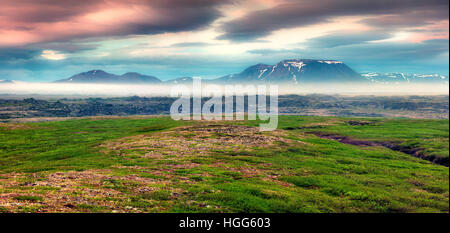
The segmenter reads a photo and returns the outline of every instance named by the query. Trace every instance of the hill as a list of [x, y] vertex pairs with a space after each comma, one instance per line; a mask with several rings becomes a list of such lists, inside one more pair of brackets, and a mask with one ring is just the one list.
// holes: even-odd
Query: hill
[[152, 84], [157, 83], [161, 83], [161, 80], [153, 76], [143, 75], [135, 72], [131, 72], [120, 75], [111, 74], [106, 72], [102, 70], [91, 70], [91, 71], [80, 73], [73, 76], [69, 78], [56, 81], [56, 82], [61, 83], [102, 83], [106, 84], [111, 83], [152, 83]]
[[[421, 148], [428, 155], [448, 157], [448, 120], [437, 120], [280, 116], [279, 129], [272, 132], [259, 132], [257, 121], [173, 121], [169, 117], [136, 116], [127, 118], [101, 117], [53, 122], [18, 124], [0, 123], [0, 188], [2, 192], [0, 207], [0, 212], [215, 212], [247, 213], [252, 212], [308, 213], [369, 212], [385, 213], [404, 212], [449, 212], [449, 168], [382, 146], [371, 146], [369, 142], [389, 142]], [[346, 141], [320, 137], [324, 135], [345, 136]], [[365, 143], [351, 144], [351, 140]]]

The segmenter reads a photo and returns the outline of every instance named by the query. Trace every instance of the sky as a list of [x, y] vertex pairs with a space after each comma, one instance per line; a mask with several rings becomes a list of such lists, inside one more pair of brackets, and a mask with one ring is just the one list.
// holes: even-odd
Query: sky
[[137, 72], [158, 77], [163, 80], [180, 77], [193, 76], [212, 78], [240, 72], [247, 67], [259, 63], [274, 64], [285, 59], [304, 58], [341, 60], [358, 72], [438, 73], [449, 75], [449, 0], [443, 0], [229, 0], [92, 0], [88, 1], [72, 0], [0, 0], [0, 80], [8, 79], [35, 82], [47, 82], [70, 77], [75, 74], [95, 69], [102, 69], [108, 72], [118, 74], [129, 72]]

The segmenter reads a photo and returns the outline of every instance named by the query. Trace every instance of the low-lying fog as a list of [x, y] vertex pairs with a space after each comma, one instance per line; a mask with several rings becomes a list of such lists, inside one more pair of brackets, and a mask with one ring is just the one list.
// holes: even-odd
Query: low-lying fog
[[[151, 85], [145, 84], [141, 85], [119, 84], [82, 84], [42, 83], [35, 83], [15, 82], [17, 83], [0, 84], [0, 95], [47, 95], [70, 96], [131, 96], [135, 95], [140, 96], [169, 96], [174, 85]], [[339, 94], [362, 95], [436, 95], [449, 94], [449, 84], [406, 84], [372, 84], [364, 85], [330, 84], [310, 84], [282, 85], [278, 85], [279, 95], [292, 94], [310, 94], [314, 93], [323, 94]], [[202, 90], [214, 90], [220, 91], [224, 86], [204, 84]], [[184, 84], [185, 88], [192, 89], [192, 85]]]

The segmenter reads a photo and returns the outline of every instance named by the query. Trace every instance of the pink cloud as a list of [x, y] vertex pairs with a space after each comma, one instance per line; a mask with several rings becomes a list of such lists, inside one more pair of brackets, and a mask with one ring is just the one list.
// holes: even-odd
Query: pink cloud
[[207, 25], [220, 16], [217, 6], [228, 2], [221, 0], [132, 0], [128, 1], [112, 0], [99, 0], [91, 1], [69, 0], [65, 1], [55, 0], [23, 0], [19, 1], [1, 0], [2, 10], [0, 17], [0, 46], [20, 46], [29, 44], [73, 39], [78, 38], [121, 35], [144, 34], [154, 34], [164, 32], [172, 32], [196, 29]]

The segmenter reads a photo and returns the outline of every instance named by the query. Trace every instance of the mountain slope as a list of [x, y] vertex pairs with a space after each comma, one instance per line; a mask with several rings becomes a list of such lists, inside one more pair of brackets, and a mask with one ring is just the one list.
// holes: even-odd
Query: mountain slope
[[157, 78], [153, 76], [148, 76], [133, 72], [126, 73], [122, 75], [117, 75], [106, 72], [102, 70], [93, 70], [81, 73], [73, 76], [67, 79], [59, 80], [55, 82], [62, 83], [128, 83], [132, 84], [137, 83], [159, 83], [162, 81]]
[[325, 82], [330, 83], [343, 83], [347, 82], [351, 83], [358, 82], [367, 82], [361, 76], [346, 65], [342, 61], [326, 60], [300, 59], [291, 59], [282, 61], [274, 65], [259, 64], [249, 67], [239, 74], [227, 75], [216, 80], [219, 82], [252, 82], [259, 81], [275, 83], [321, 83]]
[[166, 84], [192, 84], [193, 80], [193, 78], [191, 77], [181, 77], [179, 78], [171, 79], [163, 82]]
[[256, 64], [258, 65], [251, 66], [246, 69], [240, 73], [238, 74], [234, 74], [225, 76], [218, 79], [216, 79], [216, 81], [223, 82], [231, 82], [235, 81], [244, 82], [249, 82], [257, 80], [261, 80], [261, 76], [266, 75], [268, 70], [272, 69], [272, 65], [260, 64]]
[[120, 76], [119, 79], [124, 82], [143, 83], [159, 83], [162, 81], [157, 78], [153, 76], [144, 75], [134, 72], [129, 72]]

